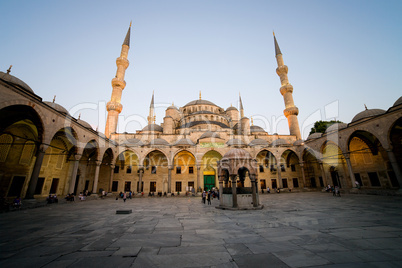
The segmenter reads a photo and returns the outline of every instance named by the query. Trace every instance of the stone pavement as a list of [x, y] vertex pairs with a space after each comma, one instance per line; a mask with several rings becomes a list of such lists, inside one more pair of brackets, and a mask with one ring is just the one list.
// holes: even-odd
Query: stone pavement
[[[125, 202], [110, 198], [64, 204], [54, 204], [43, 207], [0, 214], [0, 267], [188, 267], [402, 267], [402, 197], [363, 195], [346, 195], [335, 197], [327, 193], [298, 193], [265, 194], [259, 197], [264, 206], [264, 210], [250, 211], [233, 211], [214, 209], [219, 200], [212, 200], [212, 206], [201, 204], [201, 197], [137, 198]], [[132, 209], [133, 213], [116, 215], [116, 209]]]

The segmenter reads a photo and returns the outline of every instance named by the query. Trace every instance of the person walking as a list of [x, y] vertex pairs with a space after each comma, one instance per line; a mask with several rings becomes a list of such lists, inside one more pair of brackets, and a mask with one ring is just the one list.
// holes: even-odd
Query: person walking
[[205, 205], [206, 197], [206, 193], [207, 192], [203, 191], [202, 196], [202, 201]]
[[208, 205], [211, 205], [211, 193], [212, 192], [208, 191], [207, 200], [208, 201]]
[[127, 195], [125, 191], [123, 194], [123, 201], [126, 202]]

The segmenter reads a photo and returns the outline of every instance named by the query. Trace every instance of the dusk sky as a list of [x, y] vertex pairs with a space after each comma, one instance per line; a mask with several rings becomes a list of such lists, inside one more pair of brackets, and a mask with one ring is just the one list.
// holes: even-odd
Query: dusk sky
[[1, 16], [0, 71], [4, 72], [13, 64], [11, 74], [26, 82], [44, 101], [51, 101], [56, 94], [56, 102], [64, 107], [76, 118], [81, 112], [81, 118], [104, 133], [105, 107], [112, 93], [111, 81], [116, 73], [116, 61], [129, 25], [132, 19], [131, 42], [128, 58], [130, 62], [125, 79], [127, 85], [123, 92], [121, 121], [130, 122], [120, 127], [119, 132], [134, 132], [145, 126], [152, 94], [155, 90], [156, 124], [162, 123], [166, 108], [173, 103], [178, 107], [198, 98], [200, 90], [203, 98], [225, 109], [232, 105], [238, 107], [239, 91], [242, 98], [246, 116], [254, 118], [254, 124], [262, 127], [269, 133], [289, 134], [287, 123], [283, 115], [284, 101], [279, 91], [280, 81], [276, 73], [276, 61], [272, 31], [274, 30], [286, 64], [289, 69], [288, 78], [294, 89], [294, 101], [299, 110], [299, 122], [304, 139], [315, 121], [336, 119], [347, 123], [366, 106], [370, 109], [377, 108], [387, 110], [402, 94], [402, 1], [321, 1], [189, 1], [39, 1], [0, 1]]

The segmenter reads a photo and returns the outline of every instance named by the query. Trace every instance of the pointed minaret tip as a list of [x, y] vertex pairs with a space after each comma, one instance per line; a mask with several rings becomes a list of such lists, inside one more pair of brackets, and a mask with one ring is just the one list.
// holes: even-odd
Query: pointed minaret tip
[[274, 38], [275, 52], [276, 57], [277, 55], [282, 54], [276, 39], [275, 34], [273, 34]]
[[243, 110], [243, 107], [242, 100], [240, 95], [240, 91], [239, 94], [239, 100], [240, 106], [240, 110]]
[[154, 106], [154, 93], [153, 91], [152, 96], [150, 107], [153, 108]]
[[130, 37], [131, 27], [131, 23], [130, 21], [130, 25], [126, 35], [125, 39], [123, 43], [123, 45], [128, 45], [126, 46], [130, 47]]
[[130, 29], [132, 25], [132, 21], [130, 21], [130, 27], [129, 25]]

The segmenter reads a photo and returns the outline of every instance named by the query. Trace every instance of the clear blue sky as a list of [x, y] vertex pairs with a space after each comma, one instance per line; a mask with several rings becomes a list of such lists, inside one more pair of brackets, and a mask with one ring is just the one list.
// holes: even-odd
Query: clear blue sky
[[[101, 105], [101, 113], [112, 92], [110, 81], [116, 73], [115, 61], [119, 54], [129, 23], [133, 21], [129, 57], [130, 65], [126, 72], [127, 85], [123, 93], [123, 116], [133, 118], [124, 131], [132, 132], [144, 126], [153, 89], [155, 93], [157, 123], [163, 122], [164, 111], [172, 102], [179, 107], [198, 98], [201, 89], [203, 98], [225, 108], [238, 105], [238, 94], [241, 93], [246, 116], [254, 118], [254, 123], [263, 127], [269, 132], [288, 133], [286, 120], [276, 123], [283, 115], [284, 103], [279, 91], [280, 81], [275, 71], [276, 65], [272, 33], [274, 29], [286, 64], [289, 68], [289, 79], [294, 88], [294, 100], [300, 111], [299, 122], [305, 139], [315, 119], [333, 119], [338, 106], [339, 112], [336, 119], [349, 123], [356, 114], [364, 109], [364, 103], [369, 108], [388, 109], [402, 94], [402, 15], [402, 1], [228, 1], [130, 1], [0, 1], [1, 17], [0, 70], [4, 72], [13, 64], [12, 74], [23, 80], [44, 100], [51, 101], [56, 94], [56, 102], [88, 122], [104, 132], [104, 124], [93, 107]], [[326, 115], [324, 107], [330, 107]]]

